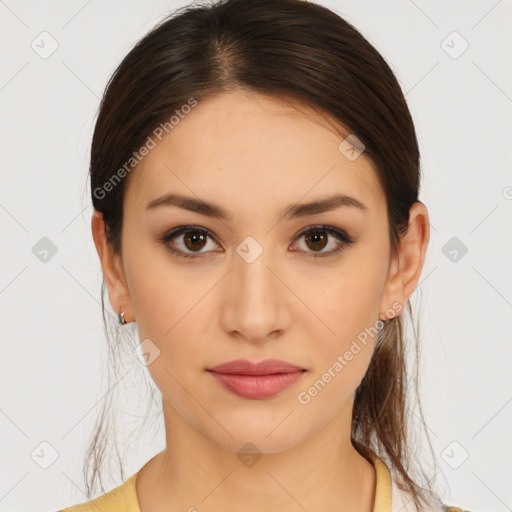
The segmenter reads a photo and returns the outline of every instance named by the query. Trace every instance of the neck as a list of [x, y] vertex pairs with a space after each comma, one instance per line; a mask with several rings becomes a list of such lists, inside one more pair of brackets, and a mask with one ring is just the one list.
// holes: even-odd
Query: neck
[[327, 510], [372, 512], [375, 490], [375, 472], [373, 466], [355, 450], [350, 441], [350, 417], [346, 415], [337, 417], [322, 430], [310, 436], [305, 441], [286, 450], [272, 453], [242, 453], [227, 449], [190, 425], [172, 406], [164, 401], [164, 415], [166, 424], [167, 448], [142, 468], [137, 479], [137, 493], [141, 509], [154, 511], [179, 509], [212, 511], [233, 509], [234, 504], [242, 504], [245, 512], [254, 512], [264, 510], [270, 512], [297, 511], [299, 507], [310, 512]]

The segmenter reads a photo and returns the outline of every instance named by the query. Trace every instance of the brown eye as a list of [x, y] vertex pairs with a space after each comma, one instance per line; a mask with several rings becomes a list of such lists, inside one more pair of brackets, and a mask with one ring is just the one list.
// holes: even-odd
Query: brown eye
[[328, 237], [325, 232], [318, 231], [314, 231], [307, 234], [305, 236], [306, 243], [308, 247], [315, 251], [320, 251], [326, 246], [328, 241]]
[[[182, 226], [172, 230], [158, 240], [169, 249], [174, 254], [187, 258], [197, 258], [205, 256], [207, 252], [212, 252], [209, 250], [202, 250], [205, 248], [215, 250], [219, 246], [215, 243], [213, 235], [208, 230], [193, 226]], [[213, 247], [207, 247], [209, 242]]]
[[194, 231], [186, 232], [183, 236], [184, 243], [186, 247], [192, 251], [197, 251], [202, 249], [206, 244], [207, 236], [200, 232]]
[[[181, 226], [172, 230], [158, 240], [171, 252], [181, 257], [188, 258], [199, 258], [207, 256], [212, 252], [219, 252], [219, 246], [215, 241], [215, 237], [206, 229], [194, 226]], [[333, 255], [341, 251], [356, 241], [349, 236], [343, 231], [337, 228], [330, 226], [314, 226], [305, 230], [295, 238], [300, 241], [304, 240], [304, 244], [298, 243], [303, 247], [292, 246], [292, 251], [298, 251], [303, 252], [312, 257], [325, 257]], [[209, 248], [207, 247], [209, 242], [213, 245]], [[329, 247], [329, 250], [323, 250]]]
[[[346, 248], [350, 244], [356, 241], [348, 236], [345, 232], [330, 226], [315, 226], [309, 228], [297, 236], [298, 240], [303, 239], [304, 243], [299, 249], [311, 256], [316, 257], [330, 256]], [[323, 250], [329, 246], [331, 250]], [[297, 247], [292, 249], [297, 252]]]

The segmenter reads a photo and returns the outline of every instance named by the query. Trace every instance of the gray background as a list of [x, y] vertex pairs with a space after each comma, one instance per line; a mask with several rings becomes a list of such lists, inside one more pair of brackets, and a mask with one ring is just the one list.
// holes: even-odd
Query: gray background
[[[105, 393], [125, 389], [116, 401], [125, 407], [119, 424], [128, 477], [165, 446], [161, 418], [156, 407], [152, 421], [156, 432], [128, 434], [145, 412], [147, 372], [141, 365], [128, 364], [110, 391], [100, 380], [106, 357], [100, 305], [101, 271], [90, 233], [91, 206], [86, 187], [89, 145], [99, 99], [112, 71], [134, 43], [162, 17], [184, 2], [131, 0], [45, 2], [8, 0], [0, 3], [0, 32], [2, 55], [0, 86], [0, 143], [2, 174], [0, 193], [1, 259], [0, 292], [1, 350], [0, 451], [0, 511], [47, 511], [85, 501], [81, 477], [82, 452]], [[430, 210], [431, 238], [420, 286], [410, 299], [420, 313], [423, 350], [423, 403], [433, 444], [445, 482], [439, 479], [447, 502], [476, 511], [512, 511], [512, 447], [511, 322], [512, 314], [511, 235], [512, 201], [512, 132], [511, 1], [321, 1], [344, 16], [378, 48], [398, 76], [415, 120], [422, 156], [422, 185], [420, 198]], [[114, 479], [105, 483], [111, 488], [123, 482]], [[134, 326], [125, 329], [135, 337]]]

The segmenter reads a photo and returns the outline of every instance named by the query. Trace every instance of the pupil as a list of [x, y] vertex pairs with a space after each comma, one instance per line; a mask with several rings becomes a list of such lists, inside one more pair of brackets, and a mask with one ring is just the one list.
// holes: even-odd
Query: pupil
[[325, 234], [313, 234], [308, 236], [307, 235], [306, 240], [312, 240], [313, 247], [312, 248], [308, 242], [308, 246], [313, 249], [322, 249], [324, 248], [326, 244], [327, 238]]
[[[188, 249], [194, 250], [197, 249], [201, 249], [205, 244], [205, 235], [201, 233], [191, 232], [191, 235], [190, 233], [185, 236], [185, 243]], [[203, 244], [199, 247], [198, 248], [196, 244], [201, 242], [202, 240]], [[192, 243], [190, 244], [188, 243], [191, 239]]]

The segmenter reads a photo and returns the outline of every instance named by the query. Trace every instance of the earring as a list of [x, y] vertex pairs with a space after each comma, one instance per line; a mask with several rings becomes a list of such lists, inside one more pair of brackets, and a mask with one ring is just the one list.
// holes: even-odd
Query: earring
[[119, 319], [119, 323], [122, 325], [126, 324], [127, 323], [126, 321], [124, 312], [122, 312], [118, 315]]

